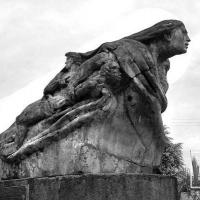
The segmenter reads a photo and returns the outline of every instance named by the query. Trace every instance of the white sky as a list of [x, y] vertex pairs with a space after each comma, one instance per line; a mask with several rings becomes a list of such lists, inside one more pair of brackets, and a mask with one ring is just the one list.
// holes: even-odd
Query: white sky
[[192, 41], [187, 54], [182, 55], [171, 59], [171, 68], [168, 76], [170, 84], [170, 88], [168, 94], [169, 105], [164, 115], [164, 122], [168, 127], [175, 142], [183, 142], [184, 146], [184, 157], [187, 164], [189, 163], [189, 150], [200, 152], [200, 147], [199, 143], [200, 139], [200, 105], [200, 69], [198, 64], [200, 64], [200, 58], [197, 53], [200, 52], [200, 26], [199, 22], [200, 14], [200, 3], [197, 1], [177, 0], [171, 1], [151, 0], [147, 1], [143, 0], [75, 0], [61, 1], [45, 0], [41, 1], [37, 0], [20, 0], [16, 1], [12, 0], [0, 0], [0, 46], [1, 50], [0, 63], [1, 72], [0, 77], [0, 133], [9, 127], [19, 113], [30, 103], [41, 98], [43, 89], [50, 80], [63, 68], [65, 60], [64, 54], [68, 51], [80, 51], [85, 52], [95, 48], [104, 42], [118, 39], [148, 27], [161, 20], [173, 18], [182, 20], [185, 24]]

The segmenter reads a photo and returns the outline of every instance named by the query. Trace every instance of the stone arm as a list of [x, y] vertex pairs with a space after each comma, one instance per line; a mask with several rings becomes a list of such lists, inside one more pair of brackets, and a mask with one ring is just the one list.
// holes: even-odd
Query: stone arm
[[132, 80], [134, 89], [138, 91], [141, 95], [145, 97], [145, 99], [153, 105], [154, 103], [158, 101], [160, 103], [161, 107], [161, 112], [162, 112], [166, 109], [167, 105], [167, 101], [164, 92], [159, 85], [157, 80], [155, 76], [155, 67], [153, 64], [144, 52], [138, 52], [133, 56], [123, 56], [119, 61], [119, 63], [122, 69], [128, 76]]
[[[144, 96], [147, 101], [152, 105], [156, 105], [158, 101], [159, 102], [161, 106], [161, 112], [163, 112], [166, 108], [166, 100], [165, 96], [163, 92], [156, 82], [155, 78], [151, 72], [149, 71], [141, 72], [140, 70], [140, 73], [134, 76], [132, 76], [133, 86], [140, 94]], [[136, 63], [135, 65], [135, 69], [137, 67]], [[130, 75], [132, 75], [131, 73]]]

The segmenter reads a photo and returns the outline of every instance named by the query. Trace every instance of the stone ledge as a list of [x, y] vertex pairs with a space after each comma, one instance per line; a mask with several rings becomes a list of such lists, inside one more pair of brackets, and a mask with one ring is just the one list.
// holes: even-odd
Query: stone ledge
[[6, 199], [25, 200], [94, 200], [161, 200], [177, 200], [177, 183], [175, 178], [167, 176], [139, 174], [86, 174], [84, 175], [74, 175], [58, 176], [48, 177], [34, 178], [20, 179], [0, 181], [0, 200]]

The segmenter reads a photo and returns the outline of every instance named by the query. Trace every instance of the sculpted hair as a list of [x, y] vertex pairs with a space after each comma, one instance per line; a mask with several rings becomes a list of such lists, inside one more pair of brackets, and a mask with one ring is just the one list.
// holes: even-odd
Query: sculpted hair
[[[139, 32], [133, 34], [129, 36], [123, 38], [117, 41], [119, 41], [125, 39], [130, 39], [138, 41], [142, 43], [146, 44], [152, 41], [153, 40], [159, 39], [161, 37], [166, 33], [171, 33], [172, 30], [179, 27], [184, 26], [183, 22], [176, 20], [164, 20], [150, 27]], [[102, 50], [102, 47], [109, 49], [112, 49], [116, 41], [112, 42], [107, 42], [102, 44], [101, 46], [94, 50], [84, 53], [69, 52], [64, 55], [69, 58], [73, 58], [74, 62], [82, 63], [86, 60], [90, 58]]]
[[136, 33], [129, 36], [122, 38], [125, 39], [130, 39], [135, 40], [140, 42], [145, 43], [151, 40], [162, 37], [164, 33], [169, 33], [176, 28], [181, 27], [179, 26], [184, 26], [183, 22], [182, 22], [178, 20], [164, 20], [148, 28]]

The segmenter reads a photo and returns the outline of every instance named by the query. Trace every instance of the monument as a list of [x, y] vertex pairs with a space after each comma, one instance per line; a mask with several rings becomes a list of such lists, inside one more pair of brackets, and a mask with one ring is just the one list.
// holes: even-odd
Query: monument
[[183, 22], [176, 20], [164, 20], [142, 31], [112, 42], [106, 42], [96, 49], [85, 53], [67, 52], [65, 66], [45, 88], [42, 98], [26, 107], [7, 130], [0, 134], [0, 178], [4, 179], [51, 176], [56, 175], [98, 173], [144, 173], [151, 174], [159, 166], [162, 153], [167, 141], [163, 132], [163, 125], [161, 114], [167, 107], [166, 93], [168, 89], [167, 72], [170, 67], [169, 58], [179, 54], [186, 53], [190, 40]]
[[163, 149], [167, 141], [163, 133], [163, 126], [161, 114], [167, 107], [166, 93], [168, 85], [166, 76], [170, 66], [169, 58], [186, 52], [190, 40], [184, 25], [181, 21], [173, 20], [165, 20], [137, 33], [113, 42], [108, 42], [103, 44], [95, 50], [85, 53], [78, 53], [72, 52], [66, 53], [66, 65], [45, 88], [43, 97], [25, 108], [12, 125], [4, 132], [0, 134], [0, 154], [1, 158], [0, 171], [0, 177], [4, 178], [9, 177], [34, 177], [46, 175], [52, 175], [84, 173], [94, 173], [143, 172], [152, 173], [153, 168], [158, 167]]

